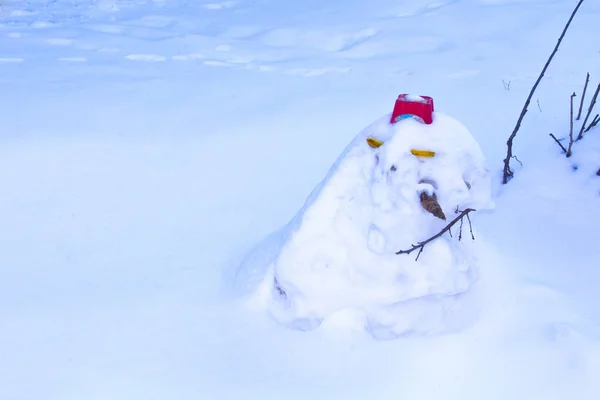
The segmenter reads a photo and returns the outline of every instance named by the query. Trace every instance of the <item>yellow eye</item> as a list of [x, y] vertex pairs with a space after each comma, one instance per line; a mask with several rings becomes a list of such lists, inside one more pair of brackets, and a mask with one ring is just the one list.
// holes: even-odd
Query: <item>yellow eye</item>
[[435, 152], [426, 150], [416, 150], [415, 149], [411, 150], [411, 152], [413, 155], [423, 157], [433, 157], [435, 156]]
[[373, 148], [377, 148], [381, 146], [383, 143], [383, 142], [378, 140], [371, 137], [370, 136], [367, 140], [368, 145]]

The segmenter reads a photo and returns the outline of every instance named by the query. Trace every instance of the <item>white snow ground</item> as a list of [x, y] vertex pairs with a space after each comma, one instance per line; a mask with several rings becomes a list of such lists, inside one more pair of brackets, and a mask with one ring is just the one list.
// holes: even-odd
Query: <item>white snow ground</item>
[[291, 218], [349, 141], [368, 124], [390, 111], [399, 92], [433, 95], [438, 109], [462, 121], [478, 140], [496, 175], [500, 170], [508, 134], [575, 1], [513, 0], [295, 2], [254, 1], [212, 2], [176, 0], [150, 1], [10, 1], [0, 3], [0, 114], [3, 121], [0, 144], [0, 399], [276, 399], [333, 398], [358, 399], [597, 399], [600, 392], [599, 261], [597, 242], [600, 146], [597, 129], [576, 146], [573, 161], [565, 160], [547, 134], [567, 136], [569, 93], [579, 91], [589, 70], [594, 86], [600, 78], [598, 39], [593, 35], [600, 12], [598, 2], [585, 1], [528, 112], [514, 150], [524, 164], [508, 186], [495, 185], [495, 210], [474, 215], [481, 268], [481, 285], [486, 288], [477, 321], [460, 334], [375, 342], [349, 315], [309, 333], [284, 329], [261, 311], [249, 309], [230, 291], [231, 272], [254, 245]]

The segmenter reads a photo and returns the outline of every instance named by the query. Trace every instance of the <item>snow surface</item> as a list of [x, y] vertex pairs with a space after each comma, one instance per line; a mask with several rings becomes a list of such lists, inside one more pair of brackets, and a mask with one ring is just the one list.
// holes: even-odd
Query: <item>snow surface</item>
[[[16, 0], [0, 2], [0, 189], [0, 399], [309, 399], [597, 399], [600, 392], [600, 272], [597, 245], [600, 139], [598, 128], [574, 146], [574, 156], [568, 161], [547, 134], [568, 137], [569, 95], [583, 86], [586, 71], [592, 74], [591, 88], [600, 80], [596, 31], [600, 7], [594, 0], [584, 2], [530, 106], [515, 144], [515, 178], [506, 187], [498, 184], [506, 139], [575, 2], [564, 0], [377, 0], [369, 2], [241, 0], [237, 1], [133, 0]], [[358, 131], [391, 110], [399, 93], [432, 95], [437, 110], [464, 123], [478, 142], [492, 173], [494, 209], [473, 213], [476, 241], [466, 241], [478, 262], [477, 280], [464, 322], [453, 333], [375, 340], [364, 328], [360, 316], [346, 309], [309, 332], [288, 329], [269, 316], [264, 307], [240, 294], [235, 273], [247, 254], [268, 235], [264, 254], [281, 244], [278, 228], [287, 224]]]
[[[381, 118], [358, 135], [345, 150], [299, 212], [281, 232], [281, 246], [269, 249], [273, 254], [264, 251], [272, 239], [256, 248], [262, 256], [248, 255], [250, 262], [241, 264], [239, 275], [245, 279], [255, 271], [265, 271], [263, 264], [268, 264], [265, 279], [259, 290], [263, 302], [277, 320], [301, 330], [316, 328], [325, 319], [339, 312], [356, 314], [368, 331], [378, 338], [389, 338], [408, 333], [439, 333], [457, 329], [457, 321], [462, 319], [452, 311], [459, 309], [476, 278], [476, 262], [463, 242], [459, 241], [460, 228], [455, 229], [456, 238], [442, 238], [431, 243], [427, 250], [417, 261], [414, 257], [398, 256], [396, 252], [435, 235], [453, 218], [458, 210], [492, 208], [490, 174], [479, 146], [465, 127], [454, 119], [441, 113], [434, 113], [434, 122], [428, 125], [409, 119], [390, 125], [391, 113]], [[421, 205], [419, 196], [423, 192], [436, 195], [446, 219], [442, 220], [426, 212]], [[427, 149], [436, 153], [433, 158], [417, 157], [411, 153], [411, 149]], [[375, 150], [365, 140], [370, 137], [383, 141], [383, 145]]]
[[426, 102], [426, 99], [419, 95], [409, 94], [405, 96], [405, 98], [406, 100], [414, 102]]

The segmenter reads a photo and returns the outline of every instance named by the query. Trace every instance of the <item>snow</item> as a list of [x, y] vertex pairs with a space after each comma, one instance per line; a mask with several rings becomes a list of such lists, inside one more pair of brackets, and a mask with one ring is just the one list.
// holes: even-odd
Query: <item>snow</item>
[[426, 102], [426, 99], [419, 95], [409, 94], [404, 97], [406, 101], [407, 100], [413, 102]]
[[[390, 338], [409, 333], [442, 333], [460, 317], [451, 316], [475, 281], [476, 267], [470, 250], [458, 239], [459, 231], [455, 230], [456, 238], [446, 238], [433, 242], [419, 259], [395, 255], [398, 250], [407, 248], [438, 233], [458, 210], [491, 208], [491, 178], [482, 153], [476, 141], [461, 123], [443, 113], [435, 113], [433, 123], [428, 125], [409, 119], [390, 125], [390, 114], [384, 116], [360, 133], [345, 150], [299, 212], [281, 232], [281, 245], [264, 252], [269, 244], [257, 246], [261, 256], [248, 255], [252, 263], [242, 263], [240, 277], [252, 276], [252, 271], [266, 271], [266, 277], [259, 291], [262, 301], [276, 319], [285, 324], [303, 330], [315, 328], [325, 319], [339, 312], [358, 313], [367, 330], [378, 338]], [[435, 194], [447, 219], [442, 220], [425, 211], [419, 199], [420, 192]], [[430, 149], [436, 153], [433, 158], [417, 157], [410, 152], [415, 149]], [[366, 141], [370, 136], [384, 142], [378, 149], [371, 148]]]
[[[598, 3], [585, 1], [536, 93], [515, 143], [514, 179], [505, 187], [499, 183], [505, 144], [528, 93], [575, 4], [565, 0], [499, 0], [338, 2], [87, 0], [14, 0], [0, 4], [0, 111], [0, 399], [8, 399], [332, 399], [596, 399], [600, 389], [600, 346], [597, 242], [600, 144], [597, 128], [574, 146], [574, 156], [567, 160], [547, 134], [568, 137], [569, 94], [580, 91], [589, 70], [593, 89], [600, 79], [597, 42], [590, 39], [600, 15]], [[330, 314], [312, 331], [293, 330], [273, 318], [256, 293], [285, 240], [286, 223], [301, 210], [311, 192], [361, 130], [390, 111], [400, 93], [432, 95], [437, 112], [461, 122], [479, 146], [491, 175], [493, 208], [472, 213], [475, 240], [462, 238], [477, 277], [449, 314], [425, 312], [431, 303], [421, 302], [405, 311], [412, 324], [428, 332], [399, 335], [389, 328], [365, 330], [366, 314], [348, 307]], [[401, 250], [375, 231], [359, 238], [371, 248]], [[401, 157], [403, 141], [386, 140], [381, 163]], [[418, 260], [442, 257], [431, 243]], [[418, 234], [428, 235], [439, 222], [434, 220]], [[414, 254], [393, 257], [414, 265]], [[435, 247], [457, 243], [446, 236]], [[410, 119], [398, 123], [420, 128]]]

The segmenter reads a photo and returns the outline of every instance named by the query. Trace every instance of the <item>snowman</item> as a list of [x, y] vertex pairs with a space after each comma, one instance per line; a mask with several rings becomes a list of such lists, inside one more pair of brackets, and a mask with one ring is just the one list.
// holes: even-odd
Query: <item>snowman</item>
[[[398, 97], [393, 113], [380, 118], [358, 134], [342, 153], [323, 180], [313, 191], [295, 217], [270, 240], [271, 250], [253, 254], [243, 268], [265, 271], [254, 297], [276, 321], [295, 329], [309, 330], [338, 321], [363, 328], [377, 338], [386, 339], [408, 334], [429, 334], [455, 331], [463, 326], [472, 298], [468, 296], [477, 280], [477, 263], [470, 232], [458, 224], [447, 230], [449, 223], [469, 210], [492, 209], [490, 174], [480, 147], [464, 125], [451, 117], [435, 111], [431, 97], [404, 94]], [[443, 234], [417, 250], [417, 245], [445, 230]]]

